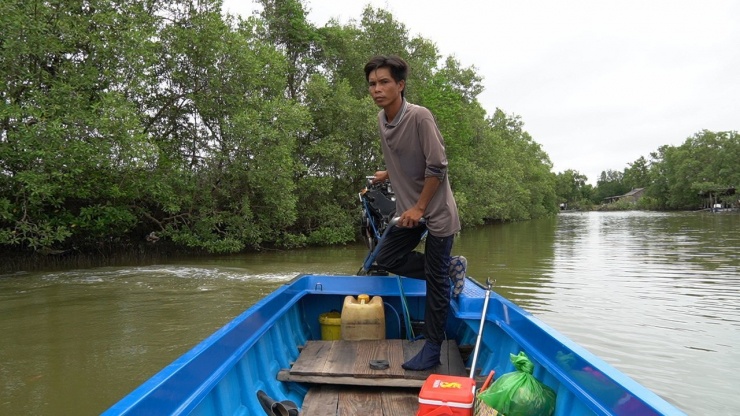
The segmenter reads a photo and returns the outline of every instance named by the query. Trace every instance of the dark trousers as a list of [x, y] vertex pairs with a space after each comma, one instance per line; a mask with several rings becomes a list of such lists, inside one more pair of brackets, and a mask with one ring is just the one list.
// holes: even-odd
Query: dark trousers
[[450, 302], [450, 284], [449, 277], [450, 255], [455, 235], [444, 237], [436, 237], [427, 233], [424, 254], [413, 250], [419, 243], [426, 229], [424, 225], [413, 228], [407, 228], [395, 227], [384, 236], [375, 263], [381, 268], [397, 275], [426, 280], [425, 338], [439, 345], [445, 338], [445, 328]]

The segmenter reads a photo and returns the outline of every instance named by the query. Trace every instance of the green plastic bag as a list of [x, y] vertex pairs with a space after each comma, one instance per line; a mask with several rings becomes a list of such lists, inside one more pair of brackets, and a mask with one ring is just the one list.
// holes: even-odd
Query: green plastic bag
[[478, 394], [478, 398], [489, 406], [505, 416], [552, 416], [555, 409], [556, 393], [549, 387], [540, 382], [532, 375], [534, 366], [523, 351], [517, 355], [510, 354], [510, 360], [514, 364], [516, 371], [505, 374], [498, 379], [486, 390]]

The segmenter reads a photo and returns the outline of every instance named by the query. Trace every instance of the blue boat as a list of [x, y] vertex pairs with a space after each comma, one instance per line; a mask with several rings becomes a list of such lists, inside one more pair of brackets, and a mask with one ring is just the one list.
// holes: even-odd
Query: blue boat
[[[412, 408], [416, 405], [421, 380], [410, 378], [391, 379], [367, 374], [360, 378], [345, 374], [335, 378], [290, 374], [307, 346], [340, 341], [322, 341], [321, 317], [328, 312], [341, 310], [346, 296], [365, 294], [383, 297], [387, 341], [413, 345], [414, 324], [424, 316], [425, 285], [423, 281], [393, 276], [342, 276], [309, 274], [299, 276], [274, 291], [159, 372], [107, 410], [103, 415], [265, 415], [264, 402], [258, 398], [258, 391], [275, 401], [293, 404], [305, 414], [393, 414], [388, 411], [380, 412], [377, 407], [396, 406], [405, 401]], [[524, 351], [534, 365], [533, 376], [557, 392], [555, 416], [603, 415], [681, 415], [685, 414], [654, 393], [564, 336], [521, 308], [468, 277], [463, 293], [452, 302], [446, 329], [449, 339], [447, 343], [460, 353], [455, 357], [479, 380], [494, 370], [497, 377], [515, 370], [509, 356]], [[370, 401], [375, 410], [371, 413], [354, 412], [345, 408], [348, 400], [323, 401], [321, 413], [309, 403], [318, 389], [341, 391], [342, 386], [375, 395], [398, 391], [405, 392], [394, 400]], [[372, 370], [385, 374], [401, 365], [391, 358], [391, 369]], [[368, 356], [357, 357], [361, 365], [367, 365]]]

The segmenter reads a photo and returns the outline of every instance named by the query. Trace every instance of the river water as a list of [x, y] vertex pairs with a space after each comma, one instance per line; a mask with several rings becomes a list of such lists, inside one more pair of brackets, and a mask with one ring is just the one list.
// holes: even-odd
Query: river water
[[[491, 225], [462, 232], [452, 252], [469, 258], [469, 273], [482, 283], [489, 277], [496, 280], [496, 290], [689, 414], [694, 415], [740, 415], [740, 295], [740, 215], [702, 213], [592, 212], [561, 214], [554, 218], [511, 224]], [[302, 273], [354, 274], [367, 253], [363, 245], [178, 260], [160, 264], [0, 274], [0, 415], [97, 415], [167, 364], [281, 284]]]

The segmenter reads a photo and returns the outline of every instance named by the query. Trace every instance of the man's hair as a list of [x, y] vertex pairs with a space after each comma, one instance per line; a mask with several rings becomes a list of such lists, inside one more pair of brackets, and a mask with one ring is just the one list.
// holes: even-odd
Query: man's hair
[[[407, 62], [397, 55], [376, 55], [366, 64], [364, 69], [367, 81], [369, 82], [370, 73], [381, 68], [388, 68], [394, 81], [398, 82], [402, 81], [406, 81], [409, 67]], [[405, 87], [401, 92], [402, 97], [404, 97]]]

